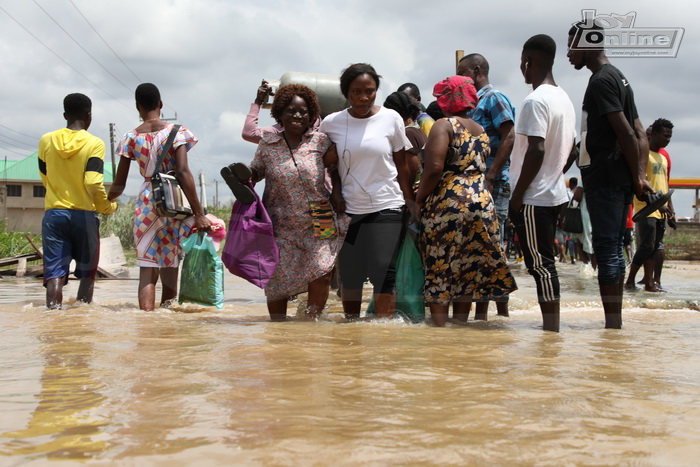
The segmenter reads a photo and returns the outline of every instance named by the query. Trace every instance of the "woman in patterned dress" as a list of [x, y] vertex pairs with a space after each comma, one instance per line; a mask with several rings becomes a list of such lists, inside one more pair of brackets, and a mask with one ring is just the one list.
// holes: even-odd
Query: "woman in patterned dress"
[[435, 325], [443, 327], [447, 320], [450, 302], [452, 306], [454, 318], [465, 322], [468, 317], [470, 301], [477, 301], [477, 317], [485, 319], [489, 300], [516, 291], [516, 285], [502, 254], [495, 211], [491, 196], [484, 183], [485, 161], [489, 150], [488, 139], [482, 127], [466, 116], [468, 111], [476, 106], [478, 98], [471, 79], [455, 75], [435, 85], [434, 94], [445, 116], [434, 124], [426, 144], [424, 170], [416, 197], [420, 210], [420, 242], [426, 275], [424, 293]]
[[212, 223], [205, 216], [197, 195], [194, 180], [187, 162], [187, 152], [197, 141], [193, 134], [184, 127], [180, 127], [169, 153], [163, 160], [161, 172], [175, 171], [181, 186], [191, 205], [194, 215], [182, 221], [158, 216], [155, 211], [150, 179], [154, 172], [158, 156], [174, 125], [160, 120], [162, 102], [158, 88], [150, 83], [144, 83], [135, 88], [136, 105], [143, 124], [125, 135], [119, 145], [117, 152], [121, 157], [115, 179], [109, 193], [109, 200], [115, 200], [124, 190], [132, 159], [138, 162], [140, 174], [144, 177], [135, 208], [134, 237], [137, 253], [137, 264], [140, 269], [138, 298], [141, 310], [152, 311], [155, 306], [155, 288], [159, 276], [162, 284], [161, 306], [166, 305], [177, 297], [178, 270], [181, 252], [180, 243], [192, 230], [193, 226], [201, 233], [209, 231]]
[[331, 276], [337, 255], [343, 243], [349, 220], [346, 215], [336, 215], [337, 237], [324, 239], [315, 236], [310, 209], [310, 202], [329, 202], [331, 195], [327, 187], [325, 166], [334, 152], [331, 142], [327, 136], [310, 128], [310, 122], [315, 122], [321, 111], [315, 94], [310, 88], [296, 83], [278, 88], [270, 113], [283, 128], [281, 133], [264, 132], [251, 165], [252, 178], [255, 182], [266, 179], [263, 201], [273, 223], [275, 238], [279, 248], [279, 263], [272, 278], [265, 288], [268, 310], [272, 321], [282, 321], [286, 319], [288, 299], [292, 296], [308, 290], [307, 317], [319, 318], [328, 298]]

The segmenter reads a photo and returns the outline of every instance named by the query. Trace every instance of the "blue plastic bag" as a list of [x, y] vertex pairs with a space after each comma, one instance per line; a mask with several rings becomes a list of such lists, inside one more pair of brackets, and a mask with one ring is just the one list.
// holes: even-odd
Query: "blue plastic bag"
[[179, 303], [189, 302], [207, 306], [216, 306], [219, 310], [223, 307], [224, 298], [223, 281], [223, 264], [216, 251], [213, 240], [209, 235], [201, 235], [194, 233], [181, 243], [185, 255], [180, 282]]

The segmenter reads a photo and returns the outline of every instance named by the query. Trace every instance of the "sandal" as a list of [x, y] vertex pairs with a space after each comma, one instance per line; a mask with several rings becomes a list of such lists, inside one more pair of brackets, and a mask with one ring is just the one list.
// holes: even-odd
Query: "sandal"
[[256, 199], [255, 194], [247, 184], [243, 184], [251, 178], [252, 173], [249, 167], [242, 163], [233, 163], [221, 169], [220, 174], [231, 190], [235, 198], [243, 204], [252, 204]]

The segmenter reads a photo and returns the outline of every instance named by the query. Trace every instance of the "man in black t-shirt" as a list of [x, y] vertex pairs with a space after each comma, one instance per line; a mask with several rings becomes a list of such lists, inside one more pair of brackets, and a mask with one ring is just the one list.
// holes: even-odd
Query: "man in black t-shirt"
[[647, 200], [646, 193], [653, 192], [646, 181], [645, 171], [648, 155], [648, 144], [644, 128], [639, 120], [632, 89], [624, 75], [608, 61], [603, 48], [578, 48], [581, 36], [592, 31], [579, 22], [568, 31], [569, 62], [578, 70], [587, 67], [592, 73], [584, 96], [581, 129], [581, 146], [578, 163], [581, 170], [586, 200], [591, 220], [593, 248], [598, 264], [598, 280], [605, 316], [606, 328], [622, 328], [621, 314], [626, 264], [623, 253], [623, 240], [629, 206], [635, 193], [641, 200]]

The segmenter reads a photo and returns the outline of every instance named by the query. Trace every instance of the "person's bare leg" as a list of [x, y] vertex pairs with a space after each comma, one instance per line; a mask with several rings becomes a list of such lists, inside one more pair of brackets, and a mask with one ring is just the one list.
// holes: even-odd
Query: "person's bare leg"
[[362, 298], [362, 288], [358, 289], [350, 289], [343, 287], [341, 287], [342, 302], [345, 318], [349, 320], [354, 320], [359, 319], [361, 310]]
[[[640, 266], [634, 263], [631, 263], [628, 275], [628, 278], [625, 284], [625, 289], [630, 290], [636, 290], [637, 288], [635, 283], [636, 275], [640, 268]], [[645, 269], [646, 271], [646, 266]], [[645, 276], [646, 278], [646, 273]]]
[[381, 293], [374, 295], [375, 309], [377, 318], [389, 318], [393, 316], [396, 310], [396, 293]]
[[179, 268], [168, 267], [170, 268], [160, 268], [160, 275], [162, 291], [160, 306], [162, 307], [167, 306], [177, 298], [178, 286], [178, 274]]
[[152, 311], [155, 307], [155, 288], [159, 275], [159, 268], [154, 268], [140, 267], [139, 276], [139, 281], [138, 300], [140, 309], [146, 311]]
[[329, 294], [331, 279], [331, 273], [329, 273], [308, 283], [308, 294], [306, 315], [315, 318], [321, 315], [323, 310], [325, 307]]
[[509, 302], [507, 301], [496, 301], [497, 314], [500, 316], [509, 317]]
[[665, 249], [658, 249], [655, 256], [654, 265], [653, 280], [655, 284], [658, 288], [661, 288], [661, 276], [665, 259]]
[[436, 326], [440, 327], [444, 327], [448, 319], [449, 313], [449, 306], [443, 305], [434, 304], [430, 303], [429, 306], [433, 323]]
[[452, 318], [461, 322], [467, 322], [471, 311], [472, 302], [466, 300], [456, 299], [452, 304], [453, 311]]
[[601, 284], [599, 285], [605, 318], [605, 328], [614, 329], [621, 329], [622, 325], [622, 318], [621, 314], [622, 304], [622, 290], [625, 285], [621, 282], [620, 284]]
[[283, 299], [267, 302], [267, 306], [271, 321], [276, 322], [281, 322], [286, 320], [288, 299], [286, 298]]
[[63, 296], [62, 291], [65, 280], [65, 277], [55, 278], [51, 279], [46, 282], [46, 307], [51, 310], [61, 309]]
[[93, 299], [94, 291], [94, 278], [87, 277], [82, 279], [81, 279], [77, 295], [77, 300], [86, 303], [91, 303]]
[[479, 320], [488, 321], [488, 312], [489, 302], [487, 301], [485, 302], [476, 302], [474, 319]]
[[654, 279], [654, 275], [655, 259], [653, 256], [652, 258], [644, 261], [643, 265], [645, 274], [646, 282], [644, 283], [644, 287], [645, 291], [654, 292], [659, 292], [660, 290], [656, 285]]
[[540, 302], [539, 305], [540, 306], [543, 320], [543, 329], [547, 331], [559, 332], [560, 328], [560, 303], [559, 299], [554, 301], [546, 302]]

